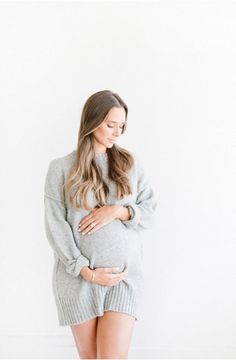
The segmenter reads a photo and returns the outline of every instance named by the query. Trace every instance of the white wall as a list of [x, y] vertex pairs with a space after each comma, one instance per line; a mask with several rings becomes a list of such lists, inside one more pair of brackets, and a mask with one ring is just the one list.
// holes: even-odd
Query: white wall
[[46, 169], [50, 160], [69, 153], [76, 145], [81, 109], [87, 97], [98, 90], [110, 89], [119, 93], [129, 105], [128, 130], [119, 144], [137, 152], [143, 160], [146, 170], [159, 198], [156, 227], [143, 233], [146, 293], [143, 317], [136, 325], [130, 355], [145, 358], [185, 358], [236, 357], [236, 293], [235, 289], [236, 273], [235, 219], [236, 147], [235, 105], [236, 87], [236, 3], [231, 1], [81, 2], [26, 2], [0, 2], [0, 29], [1, 161], [1, 207], [0, 280], [1, 286], [0, 327], [1, 357], [36, 358], [76, 358], [77, 354], [69, 327], [59, 327], [51, 286], [53, 256], [45, 235], [43, 220], [43, 188]]

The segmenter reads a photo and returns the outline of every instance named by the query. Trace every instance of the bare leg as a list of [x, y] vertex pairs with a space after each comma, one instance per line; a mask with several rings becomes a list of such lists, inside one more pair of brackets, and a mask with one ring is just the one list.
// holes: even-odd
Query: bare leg
[[110, 311], [106, 311], [103, 316], [98, 318], [97, 333], [97, 353], [98, 359], [127, 359], [128, 355], [129, 347], [133, 331], [135, 321], [134, 317], [127, 314], [118, 312]]
[[97, 352], [96, 348], [97, 346], [96, 342], [97, 330], [97, 318], [95, 318], [80, 324], [76, 325], [72, 325], [70, 326], [75, 340], [77, 349], [80, 357], [82, 359], [97, 359]]

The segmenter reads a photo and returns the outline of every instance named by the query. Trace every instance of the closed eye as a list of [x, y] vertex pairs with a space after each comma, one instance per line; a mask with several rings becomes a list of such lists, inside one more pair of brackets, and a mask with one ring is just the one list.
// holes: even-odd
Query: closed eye
[[[110, 128], [114, 128], [114, 126], [107, 125], [109, 129]], [[120, 128], [122, 129], [124, 125], [123, 124]]]

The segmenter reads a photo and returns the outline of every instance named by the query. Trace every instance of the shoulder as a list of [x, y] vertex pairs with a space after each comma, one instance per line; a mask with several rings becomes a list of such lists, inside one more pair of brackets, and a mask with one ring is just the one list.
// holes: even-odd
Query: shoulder
[[74, 162], [76, 157], [76, 152], [74, 149], [73, 151], [61, 157], [58, 157], [53, 159], [49, 162], [48, 169], [51, 173], [55, 173], [60, 174], [58, 173], [63, 173], [65, 174], [70, 169]]
[[136, 152], [132, 151], [129, 150], [130, 155], [133, 157], [134, 161], [133, 168], [135, 172], [142, 170], [142, 163], [140, 155]]
[[45, 187], [49, 186], [49, 184], [53, 185], [54, 183], [55, 187], [57, 184], [58, 186], [64, 182], [70, 169], [73, 164], [76, 157], [76, 151], [72, 151], [64, 156], [55, 158], [50, 161], [47, 168], [46, 176], [46, 180]]
[[64, 200], [62, 195], [60, 191], [61, 191], [62, 184], [64, 183], [66, 175], [73, 163], [75, 159], [76, 152], [72, 150], [72, 152], [64, 156], [55, 158], [50, 161], [48, 167], [45, 180], [44, 189], [45, 195], [47, 195], [55, 199], [62, 201]]
[[132, 167], [128, 170], [128, 174], [131, 181], [134, 182], [138, 181], [139, 177], [142, 176], [143, 172], [144, 172], [143, 169], [142, 163], [140, 155], [136, 152], [132, 150], [128, 150], [129, 154], [131, 155], [133, 159], [133, 163]]
[[134, 159], [134, 163], [133, 167], [131, 171], [132, 177], [139, 183], [149, 182], [150, 180], [148, 173], [148, 168], [145, 163], [144, 159], [141, 155], [141, 154], [136, 152], [130, 151], [130, 153], [133, 157]]

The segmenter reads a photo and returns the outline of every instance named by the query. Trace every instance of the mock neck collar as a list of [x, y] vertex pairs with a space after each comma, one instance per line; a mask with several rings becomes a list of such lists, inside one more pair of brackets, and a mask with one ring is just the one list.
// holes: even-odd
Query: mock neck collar
[[107, 157], [108, 156], [107, 152], [101, 152], [99, 153], [95, 153], [95, 156], [98, 157]]

